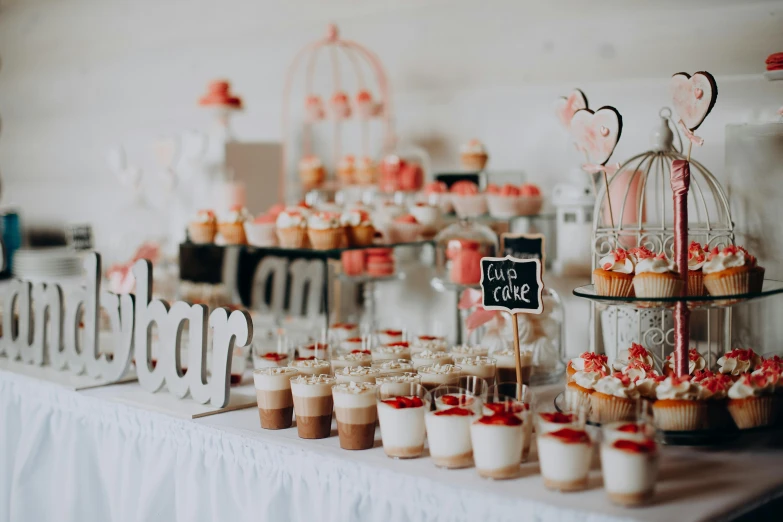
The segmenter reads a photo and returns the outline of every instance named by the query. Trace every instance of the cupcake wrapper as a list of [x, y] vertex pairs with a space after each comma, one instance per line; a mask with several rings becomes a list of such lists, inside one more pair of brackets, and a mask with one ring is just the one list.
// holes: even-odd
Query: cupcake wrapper
[[488, 155], [484, 153], [477, 154], [473, 153], [462, 153], [461, 156], [461, 162], [464, 168], [471, 170], [475, 170], [480, 171], [484, 169], [488, 160]]
[[375, 228], [372, 226], [363, 226], [359, 226], [351, 227], [347, 227], [346, 233], [350, 246], [372, 246], [375, 233]]
[[567, 386], [565, 392], [565, 400], [567, 408], [573, 411], [578, 411], [583, 408], [588, 412], [590, 411], [591, 403], [590, 394]]
[[774, 396], [762, 396], [749, 399], [739, 400], [729, 400], [728, 407], [729, 412], [732, 418], [739, 429], [746, 429], [771, 425], [775, 421], [776, 399]]
[[284, 248], [302, 248], [306, 246], [307, 240], [307, 229], [299, 227], [289, 227], [287, 228], [277, 229], [277, 236], [280, 246]]
[[762, 291], [764, 278], [765, 274], [765, 268], [757, 266], [752, 269], [750, 274], [749, 283], [749, 292], [755, 293], [759, 293]]
[[636, 297], [641, 297], [660, 298], [671, 297], [679, 295], [682, 284], [681, 280], [670, 277], [644, 277], [644, 273], [633, 278], [633, 285]]
[[717, 296], [728, 296], [748, 293], [750, 276], [749, 272], [741, 272], [722, 275], [718, 277], [704, 278], [704, 285], [710, 295]]
[[689, 271], [688, 278], [688, 295], [693, 296], [699, 296], [704, 295], [704, 277], [703, 272], [699, 271]]
[[218, 224], [218, 231], [223, 238], [226, 244], [235, 245], [242, 245], [247, 243], [244, 227], [244, 223], [227, 223], [227, 224]]
[[636, 400], [628, 399], [617, 397], [607, 397], [594, 393], [590, 395], [591, 407], [591, 414], [590, 418], [596, 422], [605, 423], [630, 420], [634, 418], [636, 410]]
[[188, 227], [188, 234], [192, 243], [199, 244], [208, 244], [213, 243], [217, 231], [217, 227], [215, 223], [190, 223]]
[[343, 228], [334, 228], [332, 229], [319, 230], [313, 229], [309, 229], [307, 235], [313, 248], [319, 250], [326, 250], [338, 248], [341, 246], [344, 240], [344, 232]]
[[252, 246], [262, 247], [275, 246], [277, 242], [276, 228], [274, 223], [255, 223], [247, 222], [244, 226], [245, 233], [248, 243]]
[[456, 213], [460, 218], [473, 217], [479, 217], [487, 212], [487, 204], [485, 195], [481, 194], [471, 195], [465, 195], [453, 194], [451, 199]]
[[665, 431], [691, 431], [703, 429], [707, 427], [708, 419], [708, 404], [704, 401], [688, 401], [673, 407], [656, 408], [653, 404], [654, 417], [655, 423], [657, 428]]
[[417, 240], [423, 228], [420, 224], [406, 223], [392, 223], [389, 230], [392, 243], [402, 243], [413, 242]]
[[519, 215], [526, 216], [538, 215], [540, 213], [543, 203], [543, 196], [520, 196], [518, 203], [519, 209]]
[[300, 180], [305, 187], [309, 188], [316, 187], [320, 186], [323, 182], [325, 178], [325, 172], [321, 169], [301, 169], [299, 172]]
[[632, 295], [633, 289], [633, 279], [626, 279], [608, 276], [610, 277], [596, 275], [595, 280], [595, 290], [598, 295], [620, 297], [626, 297]]
[[489, 214], [493, 217], [504, 219], [514, 217], [520, 214], [520, 198], [516, 196], [507, 196], [496, 194], [487, 194], [486, 196]]

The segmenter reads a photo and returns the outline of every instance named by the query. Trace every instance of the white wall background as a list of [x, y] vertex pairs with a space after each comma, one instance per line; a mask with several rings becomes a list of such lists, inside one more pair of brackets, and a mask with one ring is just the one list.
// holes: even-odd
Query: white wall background
[[[724, 181], [724, 127], [728, 123], [764, 118], [783, 103], [783, 85], [766, 82], [761, 75], [767, 54], [783, 50], [783, 2], [744, 0], [483, 0], [298, 0], [276, 1], [226, 0], [0, 0], [0, 89], [2, 204], [17, 204], [27, 224], [57, 226], [65, 220], [95, 221], [99, 247], [112, 232], [113, 212], [125, 202], [122, 190], [105, 166], [106, 149], [119, 142], [128, 149], [132, 162], [154, 172], [151, 144], [160, 137], [207, 124], [206, 116], [196, 108], [196, 101], [210, 79], [228, 77], [248, 108], [236, 121], [236, 133], [243, 139], [279, 140], [283, 76], [297, 49], [323, 35], [327, 23], [336, 22], [345, 36], [369, 46], [385, 64], [392, 84], [400, 140], [428, 148], [438, 169], [456, 166], [459, 144], [475, 136], [487, 143], [493, 169], [524, 169], [534, 182], [550, 188], [577, 162], [552, 113], [552, 101], [576, 87], [584, 89], [594, 107], [611, 103], [624, 115], [625, 129], [614, 159], [621, 160], [646, 148], [659, 108], [667, 103], [666, 79], [676, 71], [708, 70], [717, 76], [720, 93], [715, 110], [700, 131], [707, 144], [694, 154]], [[774, 205], [759, 194], [759, 204]]]

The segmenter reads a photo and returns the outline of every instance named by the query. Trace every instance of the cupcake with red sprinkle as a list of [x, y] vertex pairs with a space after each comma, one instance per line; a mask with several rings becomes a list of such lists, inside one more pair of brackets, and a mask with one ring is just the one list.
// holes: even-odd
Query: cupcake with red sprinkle
[[622, 248], [617, 248], [605, 256], [600, 259], [598, 268], [593, 271], [593, 277], [596, 294], [601, 296], [626, 297], [633, 295], [634, 287], [633, 283], [635, 266], [635, 258]]
[[728, 410], [738, 428], [743, 429], [748, 429], [770, 425], [774, 423], [777, 412], [777, 399], [774, 395], [778, 378], [773, 374], [762, 372], [754, 372], [750, 374], [745, 374], [731, 386], [728, 392]]
[[755, 265], [755, 259], [748, 255], [744, 249], [732, 245], [720, 250], [716, 247], [710, 254], [702, 269], [704, 274], [704, 285], [710, 295], [719, 296], [725, 296], [745, 294], [749, 293], [751, 273]]
[[688, 295], [695, 296], [704, 295], [704, 274], [702, 269], [707, 259], [707, 252], [702, 247], [700, 243], [694, 241], [690, 243], [688, 250]]

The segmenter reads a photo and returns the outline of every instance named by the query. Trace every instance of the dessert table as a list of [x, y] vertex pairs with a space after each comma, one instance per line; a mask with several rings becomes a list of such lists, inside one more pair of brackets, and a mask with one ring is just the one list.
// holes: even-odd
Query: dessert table
[[[278, 431], [261, 431], [255, 407], [192, 420], [128, 405], [115, 399], [120, 389], [126, 398], [137, 382], [75, 391], [30, 377], [0, 370], [0, 521], [33, 520], [157, 520], [180, 521], [221, 520], [390, 520], [430, 521], [611, 520], [731, 520], [769, 504], [783, 495], [783, 452], [773, 449], [702, 450], [665, 447], [655, 504], [641, 509], [616, 508], [605, 499], [598, 468], [591, 472], [591, 490], [565, 495], [545, 490], [535, 462], [524, 464], [521, 478], [497, 482], [480, 479], [474, 469], [446, 470], [436, 469], [427, 457], [407, 461], [387, 459], [377, 439], [375, 449], [355, 452], [340, 450], [337, 437], [308, 441], [299, 439], [295, 428]], [[549, 401], [560, 386], [539, 389], [540, 400]]]

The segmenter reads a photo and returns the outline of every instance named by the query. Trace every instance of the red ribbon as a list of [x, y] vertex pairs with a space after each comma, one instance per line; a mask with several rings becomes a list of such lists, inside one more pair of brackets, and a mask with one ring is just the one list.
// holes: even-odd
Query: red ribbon
[[[687, 266], [688, 246], [688, 222], [687, 199], [690, 181], [690, 170], [688, 161], [678, 159], [672, 162], [671, 171], [671, 185], [673, 193], [674, 207], [674, 258], [682, 283], [682, 295], [687, 295], [687, 286], [688, 270]], [[676, 303], [674, 314], [675, 330], [674, 364], [675, 374], [679, 377], [688, 375], [689, 355], [688, 347], [689, 343], [689, 311], [685, 302], [681, 301]]]

